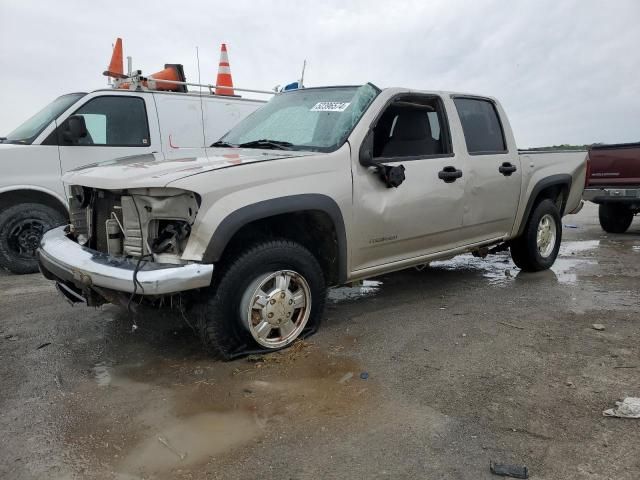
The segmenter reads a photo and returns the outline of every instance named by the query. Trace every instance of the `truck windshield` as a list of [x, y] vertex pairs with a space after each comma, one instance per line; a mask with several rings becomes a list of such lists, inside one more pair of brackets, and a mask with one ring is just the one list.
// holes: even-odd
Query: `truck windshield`
[[4, 138], [4, 143], [26, 144], [31, 144], [36, 138], [52, 121], [79, 99], [87, 94], [84, 93], [71, 93], [57, 98], [10, 133]]
[[335, 87], [302, 89], [276, 95], [269, 103], [242, 121], [212, 146], [235, 146], [249, 148], [322, 151], [327, 152], [335, 150], [340, 147], [380, 91], [377, 87], [370, 84], [359, 86]]

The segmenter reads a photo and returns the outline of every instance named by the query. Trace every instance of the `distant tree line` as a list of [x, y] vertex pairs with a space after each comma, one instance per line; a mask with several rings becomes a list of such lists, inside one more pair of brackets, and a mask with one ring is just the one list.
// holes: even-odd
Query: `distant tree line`
[[592, 144], [576, 145], [565, 144], [549, 146], [528, 148], [527, 150], [536, 151], [562, 150], [586, 150], [590, 147], [594, 145], [601, 145], [604, 143], [598, 142]]

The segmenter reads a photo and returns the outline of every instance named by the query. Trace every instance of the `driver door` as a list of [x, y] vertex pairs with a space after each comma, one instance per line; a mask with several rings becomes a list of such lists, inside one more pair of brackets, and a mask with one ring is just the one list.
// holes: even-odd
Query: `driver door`
[[[464, 160], [453, 152], [452, 144], [443, 99], [432, 95], [403, 94], [391, 101], [372, 126], [374, 161], [391, 166], [404, 165], [406, 180], [396, 188], [388, 188], [375, 172], [375, 167], [363, 167], [358, 160], [358, 148], [353, 151], [354, 210], [353, 221], [354, 225], [351, 270], [355, 276], [383, 271], [393, 264], [411, 261], [427, 255], [452, 249], [462, 244], [463, 199], [466, 179]], [[461, 173], [447, 176], [440, 173], [449, 171]]]

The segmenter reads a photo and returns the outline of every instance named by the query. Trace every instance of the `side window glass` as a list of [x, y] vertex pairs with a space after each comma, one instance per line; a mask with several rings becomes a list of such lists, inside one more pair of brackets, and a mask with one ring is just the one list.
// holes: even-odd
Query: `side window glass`
[[82, 114], [85, 120], [86, 127], [89, 135], [84, 139], [79, 139], [79, 144], [92, 144], [90, 142], [97, 145], [106, 145], [106, 115], [94, 114]]
[[374, 157], [390, 158], [395, 157], [417, 157], [449, 154], [451, 150], [448, 140], [444, 138], [442, 131], [443, 114], [441, 103], [436, 97], [421, 98], [405, 98], [390, 105], [379, 119], [374, 129]]
[[431, 130], [432, 138], [436, 140], [440, 140], [440, 123], [437, 112], [428, 112], [429, 122]]
[[454, 102], [459, 115], [463, 130], [467, 147], [467, 151], [472, 154], [495, 153], [504, 153], [507, 151], [502, 128], [496, 109], [492, 102], [480, 99], [462, 98], [455, 98]]
[[87, 131], [87, 136], [78, 140], [77, 145], [85, 145], [146, 147], [150, 145], [148, 125], [145, 104], [143, 98], [135, 97], [105, 96], [95, 98], [91, 100], [77, 110], [73, 115], [80, 115], [84, 118]]

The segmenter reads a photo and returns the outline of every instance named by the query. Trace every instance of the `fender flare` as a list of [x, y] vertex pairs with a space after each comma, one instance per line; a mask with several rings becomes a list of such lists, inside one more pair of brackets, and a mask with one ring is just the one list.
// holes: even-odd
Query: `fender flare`
[[339, 206], [331, 197], [321, 194], [298, 194], [270, 199], [244, 206], [227, 215], [217, 227], [205, 251], [203, 258], [203, 263], [214, 263], [219, 261], [226, 247], [233, 236], [244, 226], [254, 221], [282, 214], [313, 210], [326, 213], [332, 221], [335, 229], [338, 246], [338, 274], [340, 283], [344, 283], [347, 278], [347, 243], [345, 226], [343, 216]]
[[[558, 186], [567, 187], [568, 192], [570, 192], [572, 183], [572, 177], [568, 174], [556, 174], [544, 178], [538, 181], [534, 187], [529, 198], [516, 236], [520, 236], [523, 232], [532, 210], [539, 195], [544, 189], [554, 186]], [[560, 216], [563, 216], [567, 198], [561, 208]]]

